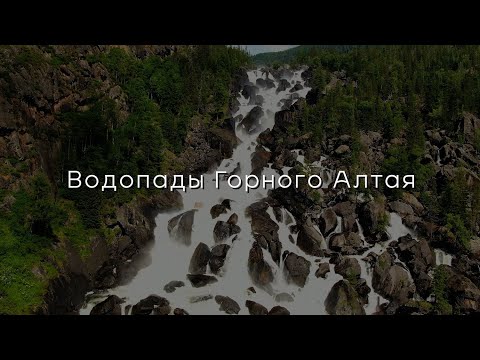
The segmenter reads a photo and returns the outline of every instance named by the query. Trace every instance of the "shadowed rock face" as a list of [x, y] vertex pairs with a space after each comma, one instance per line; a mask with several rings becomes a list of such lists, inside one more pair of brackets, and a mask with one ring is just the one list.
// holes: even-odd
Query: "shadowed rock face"
[[267, 262], [264, 259], [262, 249], [256, 240], [255, 240], [249, 253], [248, 263], [248, 267], [249, 273], [254, 283], [260, 286], [265, 286], [269, 284], [273, 281], [273, 275], [272, 270]]
[[297, 246], [307, 254], [317, 256], [322, 256], [322, 247], [325, 243], [323, 236], [314, 228], [312, 222], [308, 222], [301, 226], [298, 234], [297, 241]]
[[220, 310], [225, 312], [228, 314], [236, 314], [240, 311], [240, 307], [236, 301], [227, 296], [225, 296], [217, 295], [216, 297], [215, 295], [215, 300], [220, 306]]
[[365, 315], [365, 311], [362, 305], [358, 295], [356, 291], [353, 287], [349, 282], [344, 280], [339, 280], [332, 288], [327, 297], [325, 301], [325, 307], [328, 314], [333, 315]]
[[216, 278], [217, 277], [201, 274], [196, 275], [192, 274], [187, 274], [187, 278], [190, 282], [192, 286], [197, 288], [206, 286], [207, 285], [212, 284], [218, 281]]
[[191, 242], [192, 229], [194, 221], [194, 215], [196, 211], [194, 208], [194, 210], [190, 210], [174, 217], [168, 223], [168, 230], [171, 237], [172, 238], [182, 244], [189, 246]]
[[377, 258], [372, 277], [372, 286], [377, 293], [390, 300], [391, 300], [397, 304], [401, 305], [407, 302], [409, 297], [414, 293], [415, 287], [411, 281], [406, 270], [398, 264], [395, 264], [393, 258], [387, 250]]
[[120, 304], [124, 302], [117, 296], [115, 295], [111, 295], [107, 297], [107, 299], [101, 302], [93, 307], [90, 313], [90, 315], [121, 315], [121, 306]]
[[301, 287], [305, 286], [306, 281], [310, 272], [311, 263], [303, 257], [297, 255], [293, 253], [287, 253], [284, 261], [285, 265], [285, 269], [287, 280]]
[[196, 275], [201, 274], [205, 274], [207, 267], [209, 261], [211, 256], [211, 253], [208, 246], [203, 243], [199, 243], [196, 248], [192, 256], [189, 267], [189, 273]]
[[246, 302], [245, 306], [248, 308], [250, 316], [251, 315], [267, 315], [268, 313], [268, 309], [264, 307], [264, 306], [260, 304], [250, 300], [246, 300]]

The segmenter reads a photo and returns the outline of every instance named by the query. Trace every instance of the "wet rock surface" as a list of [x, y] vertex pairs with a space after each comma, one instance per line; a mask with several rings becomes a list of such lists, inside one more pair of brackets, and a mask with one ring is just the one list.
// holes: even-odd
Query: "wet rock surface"
[[364, 315], [365, 313], [364, 309], [357, 293], [353, 286], [349, 282], [344, 280], [340, 280], [333, 286], [328, 295], [325, 301], [325, 307], [328, 314], [333, 315]]
[[103, 301], [94, 306], [91, 311], [89, 315], [121, 315], [121, 305], [124, 301], [119, 298], [118, 296], [114, 295], [110, 295]]

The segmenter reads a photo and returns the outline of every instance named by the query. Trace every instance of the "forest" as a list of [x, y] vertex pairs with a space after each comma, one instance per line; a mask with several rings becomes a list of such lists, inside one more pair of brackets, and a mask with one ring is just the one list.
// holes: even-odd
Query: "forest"
[[[478, 186], [467, 186], [465, 175], [469, 165], [461, 165], [452, 181], [444, 183], [437, 180], [432, 164], [425, 161], [426, 147], [425, 131], [431, 129], [443, 130], [456, 142], [463, 144], [466, 140], [458, 127], [465, 113], [480, 114], [480, 46], [413, 46], [363, 46], [344, 51], [338, 51], [314, 47], [302, 52], [290, 63], [294, 66], [309, 65], [312, 72], [312, 85], [321, 95], [315, 103], [307, 107], [298, 125], [300, 132], [312, 131], [318, 142], [344, 134], [351, 135], [353, 140], [352, 155], [348, 160], [351, 172], [362, 173], [357, 156], [361, 149], [359, 139], [361, 131], [378, 131], [385, 141], [394, 142], [388, 149], [380, 170], [384, 174], [414, 174], [416, 178], [416, 191], [420, 191], [422, 203], [426, 204], [429, 218], [445, 225], [456, 235], [463, 246], [468, 247], [468, 241], [476, 231], [476, 225], [480, 217], [480, 190]], [[480, 152], [480, 131], [477, 129], [472, 142], [479, 157]], [[386, 194], [393, 198], [401, 196], [401, 192], [383, 189]], [[394, 139], [406, 139], [402, 143]], [[339, 82], [344, 86], [334, 86]], [[472, 167], [474, 173], [478, 170]]]
[[[73, 169], [100, 177], [105, 174], [160, 174], [174, 165], [175, 155], [182, 153], [185, 137], [193, 120], [214, 127], [227, 116], [233, 80], [238, 71], [250, 63], [249, 55], [239, 49], [225, 46], [187, 46], [168, 56], [151, 55], [141, 58], [121, 47], [111, 47], [87, 57], [88, 66], [103, 64], [108, 71], [108, 76], [127, 96], [128, 114], [121, 114], [117, 103], [100, 91], [101, 83], [97, 80], [91, 81], [86, 109], [62, 109], [54, 114], [61, 125], [61, 129], [39, 128], [32, 131], [38, 136], [43, 136], [53, 143], [59, 141], [61, 148], [58, 163], [54, 164], [55, 180], [40, 171], [29, 177], [29, 168], [23, 159], [8, 158], [1, 166], [1, 175], [22, 180], [19, 189], [0, 189], [0, 314], [21, 314], [35, 312], [42, 303], [50, 280], [56, 278], [66, 259], [65, 249], [58, 245], [67, 241], [76, 248], [82, 257], [88, 257], [91, 250], [90, 241], [99, 236], [110, 240], [116, 232], [104, 224], [105, 216], [112, 215], [120, 205], [132, 201], [135, 197], [152, 195], [139, 191], [102, 191], [85, 187], [76, 191], [67, 189], [66, 172]], [[29, 92], [41, 91], [44, 72], [82, 72], [79, 61], [74, 55], [57, 54], [50, 46], [38, 47], [28, 46], [6, 47], [0, 48], [0, 95], [12, 103], [21, 90]], [[40, 74], [41, 79], [34, 78], [26, 89], [16, 89], [18, 76], [25, 73]], [[20, 99], [33, 104], [32, 95]], [[65, 91], [74, 92], [74, 83]]]

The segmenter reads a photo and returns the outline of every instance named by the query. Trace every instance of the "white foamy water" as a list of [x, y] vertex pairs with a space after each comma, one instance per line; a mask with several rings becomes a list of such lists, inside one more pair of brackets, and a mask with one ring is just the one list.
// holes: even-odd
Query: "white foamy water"
[[[168, 299], [172, 308], [181, 308], [192, 314], [223, 314], [214, 299], [192, 303], [192, 297], [221, 295], [230, 297], [240, 305], [240, 314], [249, 314], [245, 304], [245, 300], [253, 300], [270, 309], [276, 305], [284, 306], [293, 314], [326, 314], [324, 302], [332, 286], [343, 277], [333, 272], [334, 265], [330, 264], [330, 270], [325, 279], [314, 277], [318, 264], [315, 257], [307, 255], [288, 239], [290, 234], [296, 242], [297, 234], [291, 234], [289, 227], [285, 222], [288, 214], [295, 221], [292, 215], [282, 208], [284, 222], [279, 222], [279, 238], [282, 244], [282, 252], [288, 250], [304, 257], [311, 262], [310, 272], [304, 289], [287, 282], [284, 273], [284, 265], [282, 260], [279, 265], [274, 263], [269, 252], [264, 250], [264, 258], [271, 266], [275, 277], [272, 283], [272, 293], [268, 293], [254, 285], [248, 273], [247, 263], [250, 250], [254, 241], [251, 230], [250, 219], [245, 216], [245, 210], [247, 206], [267, 196], [267, 190], [260, 187], [247, 193], [243, 188], [232, 190], [225, 181], [221, 183], [219, 190], [215, 188], [215, 171], [224, 171], [231, 172], [239, 163], [240, 169], [238, 174], [242, 179], [252, 171], [251, 158], [257, 145], [256, 139], [259, 131], [254, 134], [247, 134], [238, 128], [236, 132], [241, 142], [234, 150], [232, 158], [226, 159], [215, 169], [204, 175], [204, 189], [194, 189], [182, 194], [184, 207], [182, 210], [168, 213], [161, 213], [156, 217], [155, 240], [149, 253], [150, 261], [149, 265], [140, 270], [128, 284], [111, 289], [90, 300], [81, 310], [80, 314], [89, 314], [94, 305], [113, 293], [126, 301], [122, 307], [135, 304], [153, 293]], [[224, 242], [231, 246], [223, 267], [216, 276], [218, 282], [199, 288], [193, 288], [187, 278], [190, 260], [195, 249], [201, 241], [211, 248], [216, 245], [213, 236], [213, 230], [217, 220], [226, 221], [234, 212], [238, 215], [238, 225], [241, 229], [236, 241], [232, 242], [233, 237]], [[169, 220], [175, 216], [196, 207], [192, 235], [192, 242], [190, 246], [183, 245], [170, 238], [167, 228]], [[274, 124], [274, 114], [282, 109], [280, 100], [290, 98], [290, 88], [277, 94], [275, 88], [270, 89], [260, 88], [259, 93], [264, 99], [262, 107], [264, 115], [261, 119], [260, 132], [268, 128], [272, 129]], [[370, 252], [382, 253], [390, 241], [411, 232], [403, 225], [399, 216], [391, 213], [390, 225], [387, 230], [391, 240], [382, 244], [377, 244], [362, 255], [352, 256], [358, 259], [362, 271], [361, 276], [371, 288], [371, 270], [363, 259]], [[213, 220], [209, 212], [212, 206], [218, 204], [225, 199], [231, 199], [231, 210]], [[387, 301], [372, 290], [369, 297], [369, 303], [365, 308], [367, 315], [375, 312], [378, 299], [382, 303]], [[240, 115], [246, 116], [256, 105], [248, 105], [249, 101], [239, 94], [240, 108], [232, 117]], [[183, 281], [186, 285], [169, 294], [164, 291], [164, 286], [172, 280]], [[333, 179], [332, 172], [321, 167], [321, 161], [310, 164], [321, 168], [322, 174], [326, 175], [325, 188]], [[294, 298], [293, 302], [276, 303], [275, 294], [288, 293]], [[249, 79], [254, 85], [258, 78], [266, 77], [256, 70], [248, 72]], [[274, 176], [278, 178], [281, 174], [272, 169], [270, 164], [261, 173], [269, 177]], [[304, 85], [300, 71], [296, 71], [290, 81]], [[296, 93], [301, 97], [305, 97], [310, 88], [306, 87]], [[304, 156], [295, 151], [299, 162], [304, 164]], [[334, 233], [342, 232], [341, 217], [339, 223]], [[268, 208], [267, 212], [275, 222], [272, 209]], [[246, 290], [254, 286], [256, 293]], [[283, 173], [291, 169], [285, 166]], [[209, 268], [206, 275], [212, 275]], [[321, 262], [329, 262], [327, 257]]]

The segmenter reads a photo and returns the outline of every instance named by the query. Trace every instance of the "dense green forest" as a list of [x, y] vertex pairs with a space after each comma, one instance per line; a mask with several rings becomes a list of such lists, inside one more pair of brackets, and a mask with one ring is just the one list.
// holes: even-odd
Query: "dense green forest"
[[289, 63], [296, 60], [300, 56], [306, 56], [311, 57], [315, 51], [330, 50], [338, 52], [346, 52], [350, 50], [356, 46], [353, 45], [301, 45], [284, 51], [263, 53], [257, 54], [252, 57], [253, 62], [258, 65], [267, 65], [275, 67], [279, 66], [282, 64]]
[[[357, 155], [360, 150], [359, 131], [378, 131], [386, 142], [399, 137], [406, 140], [388, 148], [381, 170], [385, 174], [416, 174], [416, 191], [421, 190], [421, 200], [427, 207], [430, 218], [447, 225], [458, 238], [462, 245], [467, 246], [480, 214], [480, 193], [478, 186], [468, 189], [465, 179], [465, 169], [459, 168], [453, 181], [445, 183], [437, 182], [432, 164], [424, 162], [426, 129], [444, 129], [454, 141], [463, 144], [465, 140], [457, 129], [464, 112], [480, 115], [480, 48], [476, 46], [373, 46], [354, 48], [346, 52], [315, 48], [299, 54], [292, 62], [293, 66], [306, 64], [312, 68], [311, 86], [323, 93], [315, 104], [308, 106], [298, 125], [300, 131], [312, 131], [318, 142], [344, 134], [352, 135], [353, 140], [352, 155], [348, 160], [352, 172], [363, 173]], [[480, 133], [476, 133], [473, 144], [480, 155]], [[387, 195], [394, 197], [401, 195], [399, 191], [394, 192], [384, 188]]]
[[[228, 114], [228, 105], [230, 97], [230, 87], [235, 73], [249, 62], [249, 56], [240, 50], [223, 46], [201, 46], [177, 53], [164, 59], [155, 56], [139, 59], [119, 48], [115, 48], [89, 61], [102, 62], [127, 94], [131, 113], [123, 124], [119, 122], [117, 110], [112, 101], [99, 101], [87, 112], [71, 112], [62, 114], [63, 120], [69, 124], [67, 131], [62, 169], [78, 170], [87, 173], [95, 174], [100, 177], [106, 174], [122, 175], [127, 174], [141, 174], [154, 175], [165, 172], [171, 166], [172, 158], [169, 154], [179, 154], [182, 150], [185, 137], [192, 120], [196, 119], [212, 126], [218, 121], [218, 113], [222, 121]], [[100, 201], [102, 197], [114, 197], [117, 204], [130, 200], [133, 195], [131, 191], [108, 192], [103, 194], [98, 190], [85, 189], [65, 192], [65, 197], [75, 200], [82, 214], [84, 221], [93, 227], [98, 226], [98, 214], [92, 210], [90, 204]]]
[[[208, 126], [215, 126], [217, 121], [227, 117], [232, 84], [235, 74], [250, 62], [249, 56], [241, 50], [223, 46], [197, 46], [184, 48], [165, 58], [153, 55], [141, 58], [119, 47], [112, 47], [106, 52], [90, 56], [87, 60], [90, 64], [99, 63], [105, 65], [110, 75], [127, 95], [128, 115], [122, 118], [115, 102], [106, 98], [97, 88], [93, 87], [89, 108], [83, 112], [75, 109], [54, 114], [62, 125], [61, 131], [48, 134], [50, 140], [59, 140], [62, 146], [55, 183], [51, 183], [45, 174], [39, 172], [17, 191], [0, 191], [0, 314], [14, 314], [29, 313], [41, 305], [50, 280], [56, 277], [66, 257], [64, 247], [55, 246], [65, 240], [78, 249], [81, 256], [89, 256], [91, 238], [98, 236], [108, 239], [114, 236], [117, 230], [106, 227], [102, 220], [105, 215], [113, 215], [119, 205], [131, 200], [141, 192], [102, 192], [98, 189], [83, 188], [72, 191], [67, 190], [66, 170], [78, 170], [85, 174], [96, 174], [101, 180], [102, 174], [160, 174], [171, 167], [175, 154], [182, 152], [185, 137], [192, 121], [199, 121]], [[40, 51], [25, 46], [12, 62], [12, 72], [48, 65], [58, 68], [63, 65], [76, 66], [73, 59], [57, 57], [49, 58]], [[12, 176], [22, 177], [18, 167], [12, 167]], [[1, 73], [3, 79], [9, 80], [9, 73]], [[13, 165], [18, 161], [11, 159]]]

